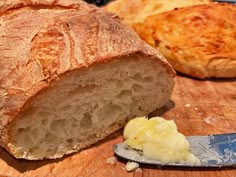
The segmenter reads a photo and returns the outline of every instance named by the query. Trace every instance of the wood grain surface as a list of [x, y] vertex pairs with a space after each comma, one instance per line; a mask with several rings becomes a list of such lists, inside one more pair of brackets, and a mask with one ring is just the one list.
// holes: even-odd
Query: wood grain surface
[[[73, 154], [57, 160], [32, 161], [18, 160], [13, 157], [4, 150], [5, 149], [0, 148], [0, 176], [17, 177], [91, 177], [236, 177], [236, 168], [174, 168], [166, 167], [158, 168], [154, 166], [141, 166], [139, 170], [133, 172], [127, 173], [124, 168], [126, 162], [121, 159], [119, 159], [113, 163], [108, 163], [108, 159], [114, 156], [112, 149], [114, 144], [122, 141], [122, 129], [109, 137], [105, 140], [89, 148], [78, 153]], [[161, 115], [167, 119], [174, 119], [178, 127], [179, 131], [186, 135], [202, 135], [222, 133], [229, 133], [236, 132], [236, 79], [222, 80], [223, 79], [211, 80], [197, 80], [180, 75], [176, 77], [176, 82], [175, 89], [170, 102], [161, 110], [160, 110], [154, 114], [164, 113]]]

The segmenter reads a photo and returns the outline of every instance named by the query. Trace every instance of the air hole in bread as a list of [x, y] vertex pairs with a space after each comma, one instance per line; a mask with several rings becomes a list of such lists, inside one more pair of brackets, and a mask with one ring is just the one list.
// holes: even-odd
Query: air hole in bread
[[154, 78], [150, 76], [146, 76], [148, 77], [144, 77], [144, 81], [150, 83], [154, 81]]
[[73, 90], [69, 92], [68, 96], [71, 97], [75, 96], [76, 95], [85, 93], [90, 92], [92, 92], [96, 87], [96, 85], [87, 85], [83, 86], [79, 86], [74, 89]]
[[[54, 149], [47, 149], [46, 152], [46, 154], [53, 154], [57, 151]], [[35, 153], [35, 152], [34, 151], [34, 153]]]
[[142, 81], [143, 79], [140, 73], [138, 73], [134, 75], [133, 79], [137, 81]]
[[72, 144], [73, 143], [73, 139], [68, 139], [65, 141], [69, 144]]
[[33, 153], [37, 151], [39, 148], [40, 147], [33, 147], [29, 149], [29, 153]]
[[[116, 105], [112, 103], [109, 103], [105, 105], [98, 111], [97, 115], [98, 113], [98, 117], [99, 119], [104, 121], [105, 120], [110, 120], [108, 119], [112, 120], [115, 118], [113, 117], [119, 117], [117, 116], [121, 113], [119, 112], [122, 112], [122, 108], [118, 105]], [[113, 119], [111, 119], [112, 117]]]
[[[55, 134], [60, 133], [61, 131], [61, 134], [63, 129], [64, 131], [67, 121], [64, 119], [59, 119], [57, 120], [53, 120], [50, 126], [50, 130], [51, 128], [52, 132], [55, 132]], [[65, 133], [63, 130], [63, 135]]]
[[144, 89], [141, 85], [137, 84], [133, 84], [132, 86], [132, 90], [136, 93], [140, 93], [139, 92], [144, 90]]
[[130, 90], [124, 90], [120, 92], [117, 96], [117, 98], [122, 99], [124, 99], [132, 95], [132, 91]]
[[[41, 121], [41, 125], [45, 126], [46, 124], [47, 126], [48, 121], [49, 120], [45, 119]], [[46, 118], [46, 117], [45, 116], [45, 118]]]
[[84, 116], [80, 122], [80, 127], [84, 129], [87, 129], [92, 127], [92, 123], [91, 116], [89, 113], [85, 113]]
[[[58, 139], [57, 138], [58, 135], [50, 133], [47, 133], [45, 137], [45, 141], [50, 142], [50, 144], [51, 144]], [[58, 133], [65, 133], [61, 131], [62, 132], [55, 132]]]
[[138, 108], [139, 111], [143, 111], [142, 107], [140, 105]]
[[24, 128], [20, 128], [18, 129], [18, 133], [24, 133], [30, 131], [30, 127], [26, 127]]
[[[32, 140], [33, 142], [37, 142], [40, 137], [40, 129], [34, 128], [31, 132], [31, 137], [33, 137]], [[41, 129], [41, 131], [42, 131], [42, 130]]]
[[19, 128], [18, 131], [18, 133], [20, 133], [24, 131], [26, 129], [24, 128]]

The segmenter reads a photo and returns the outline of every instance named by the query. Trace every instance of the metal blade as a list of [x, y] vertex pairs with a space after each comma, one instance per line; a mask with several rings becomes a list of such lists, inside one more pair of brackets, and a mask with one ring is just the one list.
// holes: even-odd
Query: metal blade
[[[236, 166], [236, 133], [229, 134], [210, 135], [206, 136], [188, 136], [187, 138], [190, 144], [190, 152], [200, 159], [202, 165], [198, 166], [193, 166], [196, 167], [215, 167], [232, 166]], [[128, 160], [144, 164], [156, 165], [161, 166], [180, 166], [193, 167], [191, 164], [185, 163], [187, 162], [173, 163], [163, 164], [162, 162], [144, 157], [141, 151], [135, 150], [129, 147], [123, 143], [118, 144], [114, 145], [113, 149], [116, 155]]]
[[232, 3], [236, 4], [236, 0], [214, 0], [215, 2], [219, 2]]

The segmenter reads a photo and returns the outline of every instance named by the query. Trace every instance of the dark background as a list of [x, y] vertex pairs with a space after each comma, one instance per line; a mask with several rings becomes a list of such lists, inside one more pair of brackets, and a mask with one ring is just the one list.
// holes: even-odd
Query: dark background
[[97, 5], [98, 6], [100, 6], [105, 4], [113, 0], [85, 0], [86, 2]]

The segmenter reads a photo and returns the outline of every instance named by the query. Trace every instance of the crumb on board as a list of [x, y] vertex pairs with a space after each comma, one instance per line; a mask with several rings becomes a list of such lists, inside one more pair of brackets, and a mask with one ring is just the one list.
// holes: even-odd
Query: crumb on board
[[208, 115], [205, 119], [204, 117], [204, 121], [208, 124], [212, 124], [211, 123], [215, 122], [215, 119], [209, 116]]
[[184, 105], [184, 107], [189, 108], [191, 107], [191, 104], [188, 103]]
[[139, 172], [142, 173], [142, 169], [141, 168], [137, 168], [135, 171], [135, 172]]
[[126, 171], [130, 172], [136, 170], [138, 167], [139, 169], [139, 164], [135, 162], [129, 162], [131, 161], [127, 162], [126, 166], [125, 167]]
[[110, 157], [106, 159], [106, 163], [113, 164], [115, 164], [117, 162], [117, 158], [115, 156], [111, 156], [113, 157]]

